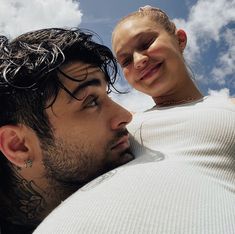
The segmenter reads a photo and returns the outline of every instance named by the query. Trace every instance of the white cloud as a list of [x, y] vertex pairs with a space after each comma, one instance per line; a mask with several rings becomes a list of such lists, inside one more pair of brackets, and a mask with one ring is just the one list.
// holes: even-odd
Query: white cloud
[[235, 80], [235, 73], [235, 30], [227, 29], [224, 34], [224, 40], [226, 44], [227, 44], [229, 49], [220, 53], [218, 60], [217, 66], [212, 70], [212, 75], [213, 75], [215, 80], [220, 84], [224, 84], [226, 82], [225, 77], [231, 75], [232, 75]]
[[229, 90], [230, 89], [224, 88], [226, 89], [217, 90], [213, 90], [209, 89], [208, 93], [210, 94], [208, 95], [215, 96], [219, 96], [228, 97], [228, 99], [230, 95]]
[[186, 55], [189, 59], [193, 61], [203, 51], [209, 42], [214, 41], [219, 42], [222, 38], [221, 31], [231, 22], [235, 22], [235, 0], [199, 0], [190, 10], [189, 15], [187, 20], [181, 19], [173, 19], [178, 28], [182, 28], [185, 29], [188, 35], [188, 46], [186, 50]]
[[22, 33], [36, 29], [42, 28], [53, 27], [75, 27], [79, 25], [81, 21], [82, 14], [79, 8], [79, 3], [72, 0], [9, 0], [1, 0], [0, 15], [0, 33], [7, 36], [14, 37]]
[[[177, 27], [185, 29], [188, 35], [188, 44], [185, 53], [186, 60], [192, 65], [193, 64], [204, 66], [210, 65], [211, 72], [207, 74], [203, 74], [203, 67], [197, 76], [205, 76], [204, 82], [210, 82], [212, 81], [221, 86], [227, 84], [231, 87], [235, 87], [234, 75], [235, 73], [235, 34], [234, 30], [229, 30], [230, 26], [229, 24], [234, 24], [235, 20], [235, 0], [200, 0], [189, 10], [189, 15], [187, 19], [173, 19], [177, 26]], [[208, 49], [212, 42], [217, 43], [217, 49], [222, 50], [215, 59], [217, 62], [212, 66], [209, 61], [203, 61], [203, 53]]]
[[140, 112], [148, 109], [154, 106], [155, 104], [151, 97], [132, 89], [129, 93], [125, 94], [111, 94], [112, 99], [118, 103], [125, 108], [132, 112]]
[[155, 105], [154, 101], [151, 97], [132, 88], [123, 77], [119, 76], [118, 75], [115, 85], [115, 87], [118, 91], [123, 92], [122, 94], [114, 92], [111, 92], [110, 97], [116, 102], [128, 110], [132, 112], [141, 112], [146, 110], [149, 109]]

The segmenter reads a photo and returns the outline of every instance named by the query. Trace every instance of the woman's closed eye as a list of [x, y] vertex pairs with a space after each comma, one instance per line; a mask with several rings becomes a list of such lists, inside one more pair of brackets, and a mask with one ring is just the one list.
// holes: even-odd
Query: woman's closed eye
[[125, 67], [129, 65], [130, 64], [132, 60], [131, 57], [128, 57], [124, 59], [120, 62], [121, 67]]
[[152, 38], [148, 40], [147, 41], [142, 43], [139, 48], [141, 50], [145, 50], [149, 48], [152, 44], [154, 42], [154, 38]]
[[[141, 51], [146, 50], [152, 45], [156, 38], [154, 37], [152, 37], [147, 40], [143, 40], [143, 42], [139, 44], [138, 48], [137, 50]], [[121, 67], [123, 67], [123, 68], [129, 65], [132, 61], [132, 57], [130, 56], [127, 57], [122, 59], [120, 62]]]

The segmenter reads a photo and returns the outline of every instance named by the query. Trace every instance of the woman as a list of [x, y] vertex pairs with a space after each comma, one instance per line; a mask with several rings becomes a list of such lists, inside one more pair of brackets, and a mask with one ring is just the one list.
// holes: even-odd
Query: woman
[[[190, 233], [185, 230], [192, 227], [184, 219], [185, 215], [190, 221], [194, 219], [198, 230], [192, 233], [229, 233], [235, 231], [235, 226], [229, 222], [224, 226], [230, 227], [231, 232], [224, 228], [221, 219], [234, 217], [234, 205], [232, 201], [235, 197], [235, 109], [234, 100], [224, 97], [208, 96], [204, 97], [193, 81], [185, 63], [183, 54], [187, 41], [186, 33], [181, 29], [177, 29], [175, 25], [161, 9], [146, 6], [120, 20], [113, 31], [112, 40], [113, 50], [122, 68], [126, 80], [136, 89], [152, 97], [156, 105], [146, 112], [135, 114], [128, 129], [141, 146], [153, 152], [161, 152], [164, 156], [156, 169], [162, 176], [161, 181], [168, 181], [162, 184], [156, 182], [156, 186], [162, 199], [163, 207], [170, 204], [171, 211], [165, 214], [179, 217], [179, 223], [186, 223], [182, 233]], [[210, 222], [203, 232], [199, 218]], [[131, 145], [135, 150], [135, 154], [139, 154], [140, 148], [135, 142]], [[159, 226], [163, 223], [158, 215]], [[200, 178], [200, 182], [196, 183], [194, 178]], [[172, 218], [170, 222], [174, 222], [178, 219]], [[220, 205], [216, 202], [219, 196]], [[155, 177], [155, 181], [160, 178]], [[221, 229], [218, 228], [221, 223]], [[156, 204], [160, 207], [160, 203]]]
[[202, 95], [192, 80], [184, 61], [183, 54], [187, 41], [186, 33], [181, 29], [176, 29], [175, 25], [162, 10], [147, 6], [125, 17], [118, 23], [113, 32], [113, 49], [122, 68], [126, 79], [134, 88], [151, 96], [158, 107], [173, 105], [191, 102], [202, 98]]
[[[176, 141], [179, 148], [179, 152], [182, 156], [182, 146], [184, 146], [183, 154], [189, 155], [194, 145], [199, 148], [206, 143], [215, 145], [209, 151], [213, 153], [216, 147], [219, 150], [229, 144], [234, 148], [234, 142], [227, 141], [227, 137], [232, 140], [235, 133], [235, 106], [230, 98], [204, 97], [191, 78], [184, 60], [183, 54], [187, 41], [186, 33], [181, 29], [176, 29], [175, 25], [162, 10], [148, 6], [144, 6], [138, 11], [130, 14], [120, 20], [114, 29], [112, 39], [113, 49], [120, 64], [123, 70], [124, 75], [127, 80], [134, 88], [151, 96], [156, 104], [152, 109], [144, 113], [136, 114], [129, 128], [130, 132], [135, 136], [140, 138], [141, 143], [152, 149], [160, 150], [165, 153], [170, 150], [169, 142], [174, 145]], [[222, 141], [218, 142], [214, 142], [214, 136], [219, 133]], [[144, 137], [144, 133], [148, 131], [146, 124], [151, 128], [151, 133], [146, 133], [148, 137]], [[201, 153], [208, 154], [208, 149], [204, 147]], [[223, 140], [223, 132], [230, 133]], [[196, 149], [193, 155], [197, 156], [198, 153]], [[204, 131], [207, 127], [211, 131]], [[222, 128], [220, 130], [221, 125], [227, 125]], [[190, 148], [185, 148], [188, 143]], [[161, 144], [162, 140], [166, 143]], [[171, 149], [176, 153], [175, 149]]]

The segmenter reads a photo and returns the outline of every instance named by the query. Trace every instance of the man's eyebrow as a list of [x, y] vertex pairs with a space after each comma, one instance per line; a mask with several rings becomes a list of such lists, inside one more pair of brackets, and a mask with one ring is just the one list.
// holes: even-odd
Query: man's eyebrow
[[84, 90], [88, 87], [92, 86], [97, 87], [101, 86], [101, 80], [96, 78], [92, 79], [87, 81], [85, 81], [81, 84], [76, 87], [71, 93], [69, 102], [70, 102], [74, 99], [73, 98], [77, 96], [78, 94], [79, 93]]

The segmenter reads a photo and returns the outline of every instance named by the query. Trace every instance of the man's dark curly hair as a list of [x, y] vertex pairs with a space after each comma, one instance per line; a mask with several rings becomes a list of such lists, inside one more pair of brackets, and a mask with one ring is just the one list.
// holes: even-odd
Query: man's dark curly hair
[[48, 118], [46, 114], [45, 109], [52, 105], [53, 101], [48, 107], [48, 100], [55, 100], [61, 88], [70, 93], [63, 85], [58, 77], [59, 66], [75, 60], [93, 65], [98, 67], [104, 72], [109, 90], [114, 84], [117, 73], [117, 66], [116, 61], [110, 49], [103, 45], [98, 43], [93, 40], [94, 33], [88, 31], [77, 29], [49, 28], [26, 33], [10, 41], [4, 36], [0, 36], [0, 127], [4, 125], [10, 124], [14, 125], [19, 124], [24, 124], [30, 127], [36, 132], [40, 139], [50, 138], [53, 136]]

